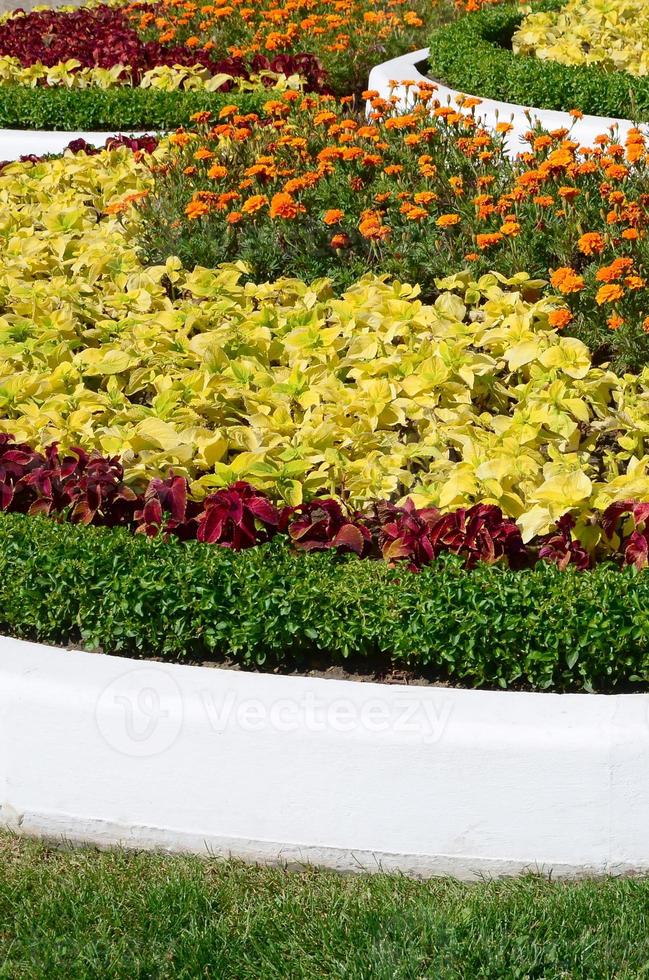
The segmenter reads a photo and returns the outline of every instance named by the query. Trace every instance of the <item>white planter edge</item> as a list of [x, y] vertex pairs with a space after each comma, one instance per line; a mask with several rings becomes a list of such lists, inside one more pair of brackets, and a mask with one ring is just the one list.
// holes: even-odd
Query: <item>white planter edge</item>
[[0, 636], [0, 825], [22, 834], [65, 842], [189, 852], [268, 863], [315, 864], [346, 871], [387, 870], [422, 876], [449, 874], [465, 879], [535, 870], [561, 877], [649, 871], [649, 695], [568, 695], [477, 691], [277, 675], [142, 661], [59, 649]]
[[106, 131], [53, 131], [0, 129], [0, 161], [9, 162], [17, 160], [22, 156], [34, 155], [59, 154], [73, 141], [81, 138], [98, 148], [102, 147], [109, 138], [124, 134], [130, 137], [148, 135], [143, 131]]
[[[432, 79], [436, 87], [435, 98], [442, 104], [459, 105], [458, 99], [469, 96], [481, 99], [481, 103], [475, 110], [476, 115], [486, 127], [494, 128], [497, 122], [511, 122], [514, 129], [507, 135], [506, 144], [509, 155], [513, 156], [529, 147], [521, 139], [536, 121], [546, 130], [570, 128], [570, 138], [586, 146], [591, 146], [596, 136], [606, 132], [612, 127], [617, 127], [621, 140], [635, 124], [631, 120], [587, 115], [576, 121], [568, 112], [542, 109], [482, 98], [479, 93], [462, 93]], [[379, 93], [380, 97], [387, 98], [394, 94], [398, 96], [400, 105], [405, 111], [412, 102], [413, 92], [412, 87], [404, 86], [404, 82], [419, 82], [432, 80], [418, 69], [428, 59], [429, 49], [425, 48], [401, 56], [374, 67], [369, 76], [368, 88]], [[649, 125], [639, 126], [645, 133], [649, 133]]]

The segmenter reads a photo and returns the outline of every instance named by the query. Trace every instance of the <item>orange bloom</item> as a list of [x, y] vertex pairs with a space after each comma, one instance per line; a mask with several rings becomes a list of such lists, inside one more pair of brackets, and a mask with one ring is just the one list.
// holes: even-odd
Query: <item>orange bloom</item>
[[575, 272], [571, 267], [562, 267], [552, 272], [550, 281], [552, 286], [564, 295], [581, 291], [585, 285], [583, 277]]
[[444, 228], [453, 226], [457, 224], [461, 221], [461, 217], [457, 214], [452, 214], [450, 213], [439, 216], [436, 220], [436, 225], [439, 227]]
[[222, 179], [226, 177], [228, 173], [228, 169], [224, 166], [218, 164], [214, 164], [209, 168], [207, 172], [207, 176], [213, 179]]
[[185, 213], [190, 220], [195, 220], [209, 213], [209, 205], [203, 201], [197, 200], [191, 200], [185, 208]]
[[550, 312], [548, 316], [548, 321], [551, 326], [557, 329], [563, 329], [571, 323], [573, 319], [573, 315], [569, 309], [565, 308], [560, 308]]
[[348, 236], [344, 233], [340, 233], [335, 235], [331, 238], [330, 244], [332, 248], [336, 249], [340, 249], [348, 246], [350, 241]]
[[503, 235], [499, 232], [494, 233], [480, 234], [476, 235], [476, 242], [477, 246], [480, 250], [484, 250], [493, 246], [502, 241]]
[[280, 192], [273, 195], [270, 206], [270, 215], [272, 219], [279, 218], [289, 220], [294, 219], [298, 214], [306, 212], [306, 208], [295, 200], [291, 195], [285, 192]]
[[589, 256], [595, 254], [600, 254], [604, 250], [605, 244], [602, 235], [596, 232], [590, 232], [582, 235], [578, 242], [578, 248], [583, 254]]
[[632, 271], [633, 265], [633, 260], [628, 257], [621, 257], [614, 260], [610, 265], [602, 267], [596, 274], [596, 279], [601, 282], [613, 282], [621, 278]]
[[322, 219], [326, 225], [331, 225], [336, 224], [340, 222], [344, 216], [344, 211], [337, 209], [328, 209], [324, 214]]
[[254, 214], [260, 211], [265, 206], [268, 204], [268, 198], [264, 195], [253, 195], [246, 200], [242, 207], [243, 214]]
[[382, 216], [379, 212], [371, 210], [366, 210], [362, 212], [358, 228], [362, 236], [368, 239], [377, 241], [386, 239], [390, 234], [390, 228], [382, 223]]
[[619, 329], [624, 323], [623, 318], [618, 315], [614, 313], [607, 319], [607, 324], [609, 329], [614, 331]]
[[595, 297], [597, 305], [602, 305], [605, 303], [615, 302], [621, 299], [624, 294], [624, 289], [618, 284], [608, 284], [600, 287]]

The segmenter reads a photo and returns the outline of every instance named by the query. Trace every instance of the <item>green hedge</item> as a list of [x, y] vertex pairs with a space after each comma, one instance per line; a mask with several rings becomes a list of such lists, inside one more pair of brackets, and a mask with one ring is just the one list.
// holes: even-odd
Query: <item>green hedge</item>
[[522, 686], [542, 690], [620, 689], [649, 682], [649, 573], [603, 565], [589, 573], [563, 572], [548, 563], [522, 573], [485, 565], [466, 572], [456, 558], [441, 559], [418, 574], [332, 553], [293, 554], [283, 539], [237, 554], [215, 546], [152, 540], [123, 531], [58, 524], [50, 519], [3, 514], [0, 518], [0, 633], [61, 645], [77, 644], [111, 653], [181, 660], [229, 659], [247, 667], [292, 669], [311, 664], [345, 663], [354, 669], [380, 670], [391, 665], [424, 672], [433, 678], [471, 686]]
[[16, 85], [0, 85], [0, 128], [68, 130], [73, 131], [103, 130], [116, 131], [171, 129], [186, 123], [193, 112], [209, 109], [215, 113], [225, 104], [239, 104], [243, 113], [258, 111], [261, 105], [268, 97], [268, 92], [238, 93], [215, 93], [204, 91], [178, 91], [170, 92], [126, 86], [103, 90], [95, 88], [77, 89], [37, 87], [33, 88]]
[[[539, 108], [562, 110], [577, 108], [588, 114], [627, 118], [642, 121], [649, 120], [649, 77], [634, 77], [626, 72], [609, 73], [594, 66], [569, 66], [524, 55], [515, 55], [509, 46], [513, 35], [524, 16], [518, 3], [482, 9], [479, 13], [470, 14], [433, 32], [430, 42], [429, 71], [431, 76], [462, 92], [482, 97]], [[563, 5], [564, 0], [546, 0], [534, 6], [534, 10], [557, 10]]]

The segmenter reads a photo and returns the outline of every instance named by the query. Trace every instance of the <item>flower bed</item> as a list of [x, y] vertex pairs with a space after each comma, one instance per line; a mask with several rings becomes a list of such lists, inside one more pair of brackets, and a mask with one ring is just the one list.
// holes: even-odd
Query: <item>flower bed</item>
[[[430, 37], [429, 70], [432, 77], [438, 79], [460, 91], [506, 102], [543, 109], [560, 110], [576, 109], [595, 115], [626, 118], [631, 113], [635, 122], [649, 120], [649, 81], [647, 77], [632, 75], [624, 71], [608, 71], [596, 64], [578, 65], [566, 64], [515, 53], [511, 48], [512, 38], [523, 22], [524, 13], [518, 4], [505, 4], [485, 8], [438, 29]], [[535, 11], [558, 11], [563, 5], [563, 0], [543, 0], [534, 6]]]
[[647, 273], [645, 136], [631, 129], [622, 145], [604, 133], [592, 148], [582, 150], [565, 129], [546, 134], [527, 132], [528, 151], [512, 164], [502, 146], [511, 124], [502, 121], [495, 135], [476, 124], [477, 100], [467, 99], [457, 108], [435, 103], [435, 85], [411, 86], [411, 112], [394, 112], [388, 100], [371, 92], [371, 119], [361, 125], [346, 108], [326, 98], [301, 98], [292, 92], [267, 103], [261, 118], [204, 120], [170, 138], [174, 146], [169, 162], [155, 174], [154, 194], [143, 205], [144, 226], [141, 236], [147, 254], [157, 262], [174, 253], [188, 266], [243, 258], [257, 279], [286, 274], [310, 278], [328, 276], [341, 287], [367, 272], [386, 273], [420, 285], [427, 300], [436, 294], [435, 282], [468, 264], [475, 277], [494, 268], [509, 278], [524, 268], [537, 277], [549, 278], [566, 299], [566, 309], [552, 320], [557, 327], [573, 324], [578, 336], [620, 368], [638, 369], [647, 361], [649, 320], [645, 284]]
[[245, 113], [257, 104], [251, 94], [270, 87], [301, 86], [312, 91], [358, 89], [364, 83], [374, 58], [409, 45], [424, 23], [414, 9], [385, 8], [374, 0], [355, 0], [343, 9], [327, 0], [286, 10], [273, 0], [261, 7], [248, 8], [239, 3], [215, 8], [167, 2], [152, 4], [147, 1], [125, 5], [88, 4], [77, 9], [17, 11], [0, 19], [0, 127], [60, 129], [72, 131], [170, 128], [186, 121], [192, 112], [236, 102]]

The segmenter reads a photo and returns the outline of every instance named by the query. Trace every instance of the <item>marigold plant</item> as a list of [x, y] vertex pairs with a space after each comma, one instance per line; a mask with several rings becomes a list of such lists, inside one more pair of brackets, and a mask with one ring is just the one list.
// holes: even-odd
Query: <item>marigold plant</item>
[[413, 106], [409, 113], [396, 113], [392, 104], [370, 92], [370, 117], [357, 116], [348, 102], [288, 92], [266, 103], [263, 115], [238, 115], [235, 106], [226, 107], [216, 119], [201, 117], [193, 126], [170, 137], [170, 157], [155, 168], [155, 191], [143, 205], [143, 244], [155, 262], [177, 253], [186, 264], [212, 265], [224, 259], [244, 259], [259, 279], [291, 274], [307, 279], [327, 274], [342, 288], [367, 272], [386, 273], [420, 283], [426, 297], [434, 296], [434, 280], [469, 263], [477, 275], [495, 267], [508, 277], [521, 269], [549, 279], [566, 304], [554, 322], [587, 341], [601, 360], [611, 359], [617, 367], [639, 368], [649, 357], [647, 281], [649, 258], [647, 238], [648, 156], [644, 135], [633, 129], [622, 144], [611, 134], [603, 134], [592, 147], [580, 147], [565, 128], [551, 133], [530, 132], [517, 160], [510, 162], [503, 150], [504, 128], [496, 134], [479, 127], [477, 100], [466, 99], [461, 107], [438, 104], [434, 84], [412, 88]]

